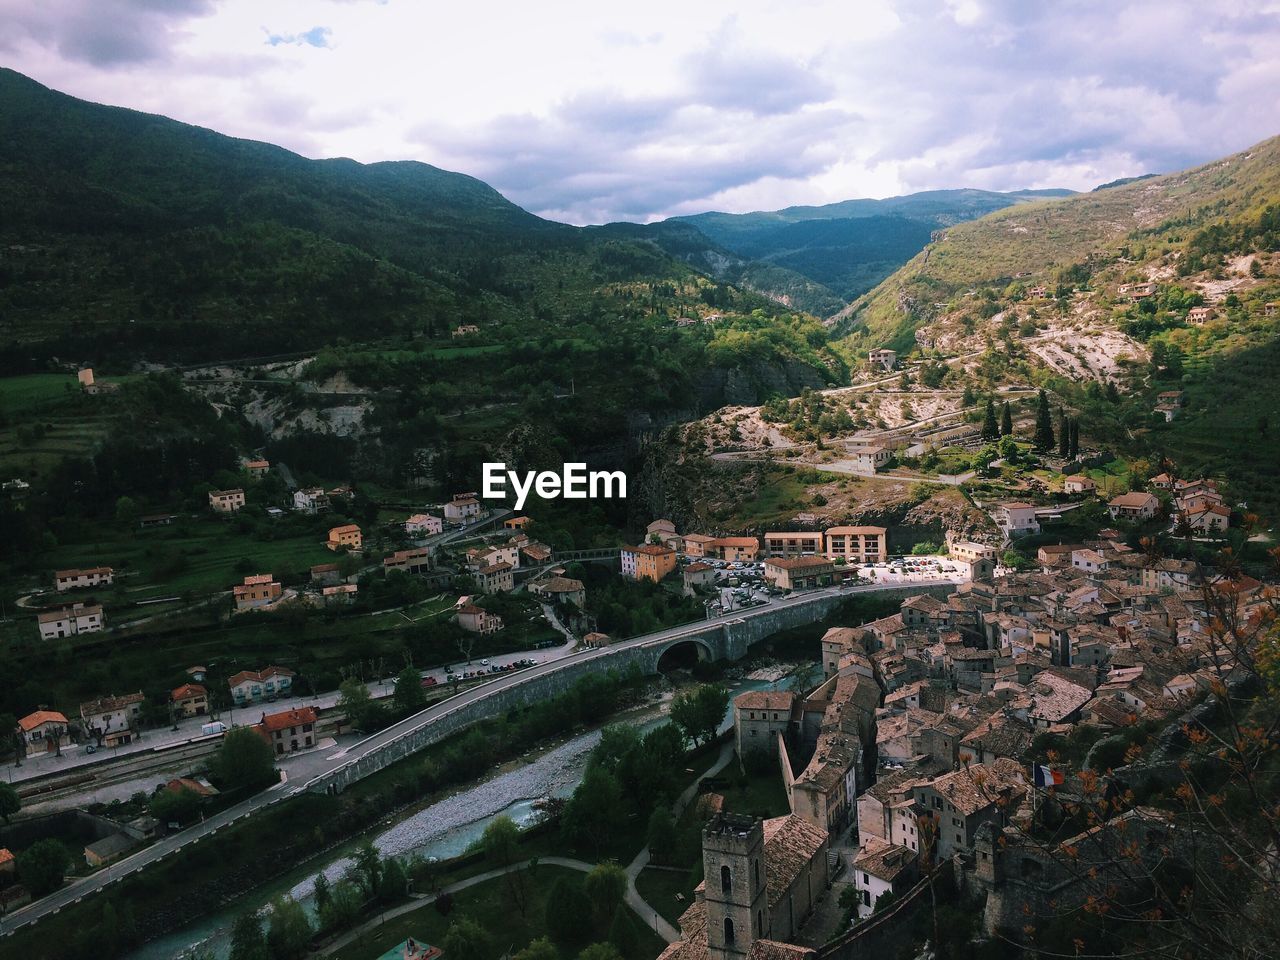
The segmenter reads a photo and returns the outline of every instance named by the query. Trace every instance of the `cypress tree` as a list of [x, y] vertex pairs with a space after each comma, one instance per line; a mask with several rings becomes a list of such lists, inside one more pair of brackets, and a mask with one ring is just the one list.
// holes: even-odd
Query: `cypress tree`
[[1064, 411], [1060, 407], [1059, 411], [1058, 432], [1058, 447], [1059, 455], [1064, 458], [1069, 457], [1070, 446], [1069, 423]]
[[1079, 423], [1078, 419], [1073, 419], [1071, 425], [1070, 434], [1071, 432], [1070, 445], [1070, 458], [1074, 460], [1079, 457]]
[[999, 437], [999, 428], [997, 423], [993, 400], [989, 397], [986, 403], [985, 414], [981, 434], [982, 438], [987, 439], [995, 439]]
[[1040, 388], [1038, 396], [1038, 404], [1034, 442], [1036, 449], [1040, 451], [1045, 451], [1053, 449], [1055, 440], [1049, 403], [1044, 390]]
[[1013, 430], [1011, 410], [1008, 400], [1003, 403], [1000, 428], [1000, 432], [1002, 436], [1008, 436], [1012, 434]]

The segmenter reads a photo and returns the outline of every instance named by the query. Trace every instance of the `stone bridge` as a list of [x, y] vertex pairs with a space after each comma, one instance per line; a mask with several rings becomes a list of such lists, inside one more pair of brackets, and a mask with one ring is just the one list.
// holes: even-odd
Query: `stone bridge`
[[338, 793], [345, 787], [479, 722], [569, 691], [577, 680], [594, 673], [611, 670], [623, 674], [636, 669], [646, 676], [658, 673], [664, 653], [690, 644], [701, 660], [737, 660], [745, 656], [750, 646], [778, 632], [812, 624], [827, 617], [855, 593], [896, 592], [905, 595], [955, 586], [950, 582], [887, 587], [875, 585], [849, 588], [834, 588], [798, 595], [758, 608], [679, 626], [596, 649], [583, 650], [514, 674], [506, 674], [443, 701], [345, 749], [341, 763], [304, 784], [306, 790]]

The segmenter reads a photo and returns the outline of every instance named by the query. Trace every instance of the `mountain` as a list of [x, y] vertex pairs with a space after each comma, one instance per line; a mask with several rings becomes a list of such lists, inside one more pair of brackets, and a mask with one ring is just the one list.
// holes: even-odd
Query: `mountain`
[[776, 211], [735, 214], [714, 212], [674, 218], [666, 223], [681, 222], [694, 225], [714, 243], [746, 260], [783, 268], [824, 286], [846, 302], [865, 292], [925, 247], [933, 231], [1013, 205], [1047, 197], [1070, 196], [1067, 190], [1028, 190], [1006, 193], [969, 189], [928, 191], [880, 200], [856, 199], [820, 206], [795, 206]]
[[[1280, 418], [1280, 347], [1275, 316], [1280, 295], [1280, 140], [1278, 136], [1237, 154], [1180, 172], [1134, 180], [1085, 194], [1018, 205], [946, 229], [898, 271], [852, 305], [836, 325], [850, 357], [873, 347], [979, 357], [964, 367], [967, 382], [981, 390], [1028, 380], [1052, 387], [1062, 402], [1084, 414], [1091, 439], [1153, 459], [1171, 455], [1185, 469], [1229, 477], [1235, 495], [1275, 520], [1280, 514], [1280, 458], [1270, 437]], [[1163, 392], [1182, 390], [1183, 406], [1173, 409], [1171, 421], [1155, 409]], [[1135, 295], [1129, 284], [1152, 284]]]

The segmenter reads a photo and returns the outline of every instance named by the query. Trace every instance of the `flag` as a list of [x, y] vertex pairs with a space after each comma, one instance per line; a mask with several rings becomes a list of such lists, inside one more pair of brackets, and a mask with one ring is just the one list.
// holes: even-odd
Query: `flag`
[[1064, 782], [1064, 776], [1062, 772], [1045, 765], [1037, 765], [1033, 766], [1034, 780], [1035, 787], [1044, 787], [1060, 785]]

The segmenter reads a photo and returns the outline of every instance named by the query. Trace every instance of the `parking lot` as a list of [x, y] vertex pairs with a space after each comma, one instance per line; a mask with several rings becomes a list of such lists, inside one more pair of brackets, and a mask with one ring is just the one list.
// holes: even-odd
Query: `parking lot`
[[[726, 561], [695, 557], [681, 557], [681, 565], [697, 561], [709, 564], [715, 569], [717, 597], [704, 600], [710, 616], [715, 616], [727, 612], [761, 606], [790, 593], [772, 586], [763, 577], [763, 561]], [[910, 556], [890, 558], [881, 564], [840, 567], [848, 584], [880, 583], [885, 584], [908, 584], [960, 572], [960, 566], [945, 556]]]

